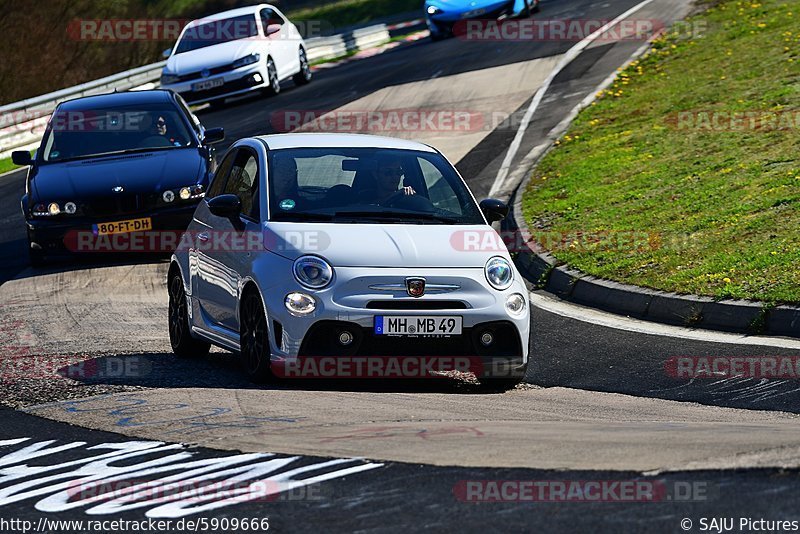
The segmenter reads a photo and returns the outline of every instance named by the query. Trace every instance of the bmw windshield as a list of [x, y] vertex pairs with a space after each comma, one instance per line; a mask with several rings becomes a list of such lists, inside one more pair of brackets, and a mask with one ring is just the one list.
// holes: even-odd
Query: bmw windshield
[[82, 158], [131, 152], [188, 147], [193, 145], [194, 141], [178, 109], [170, 104], [148, 105], [146, 109], [140, 106], [122, 106], [111, 108], [76, 110], [57, 110], [51, 118], [45, 136], [42, 153], [42, 161], [52, 163]]
[[358, 148], [304, 148], [269, 151], [269, 187], [270, 219], [280, 221], [403, 223], [418, 224], [486, 224], [472, 196], [461, 179], [447, 160], [438, 153], [390, 149]]

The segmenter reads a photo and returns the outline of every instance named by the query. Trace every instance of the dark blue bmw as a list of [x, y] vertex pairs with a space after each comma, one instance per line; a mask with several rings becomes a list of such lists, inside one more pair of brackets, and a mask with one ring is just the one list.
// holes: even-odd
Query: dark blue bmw
[[[40, 146], [33, 157], [27, 152], [13, 152], [12, 157], [16, 165], [30, 165], [26, 181], [26, 191], [21, 203], [27, 226], [31, 264], [41, 264], [46, 257], [86, 251], [114, 252], [116, 247], [145, 251], [164, 247], [166, 242], [152, 243], [152, 235], [179, 234], [188, 226], [196, 206], [204, 196], [215, 167], [214, 144], [224, 139], [223, 128], [205, 129], [191, 112], [180, 96], [170, 91], [154, 90], [116, 93], [81, 98], [61, 103], [50, 118]], [[150, 244], [131, 238], [147, 234], [151, 236]]]

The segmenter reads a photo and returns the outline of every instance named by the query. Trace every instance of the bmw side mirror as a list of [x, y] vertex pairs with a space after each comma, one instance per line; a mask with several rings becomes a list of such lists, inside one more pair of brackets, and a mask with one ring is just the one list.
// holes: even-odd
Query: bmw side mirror
[[12, 151], [12, 161], [15, 165], [22, 166], [29, 166], [33, 164], [32, 155], [27, 151]]
[[205, 144], [212, 144], [220, 142], [225, 139], [225, 135], [224, 128], [219, 127], [205, 130], [204, 136], [203, 140]]
[[162, 57], [166, 59], [167, 59], [171, 56], [172, 52], [172, 48], [167, 48], [169, 49], [165, 49], [162, 53]]
[[497, 221], [500, 221], [506, 218], [509, 212], [509, 206], [500, 200], [488, 198], [481, 201], [479, 205], [480, 209], [490, 224]]
[[209, 210], [213, 215], [224, 218], [233, 219], [237, 219], [241, 213], [242, 209], [241, 201], [237, 195], [229, 194], [224, 194], [207, 200]]

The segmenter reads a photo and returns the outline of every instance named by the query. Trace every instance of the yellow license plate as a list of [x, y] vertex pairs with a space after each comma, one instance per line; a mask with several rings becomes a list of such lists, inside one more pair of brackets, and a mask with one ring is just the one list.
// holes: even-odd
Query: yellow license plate
[[97, 235], [107, 235], [152, 230], [152, 220], [149, 218], [143, 218], [95, 224], [93, 227], [94, 231]]

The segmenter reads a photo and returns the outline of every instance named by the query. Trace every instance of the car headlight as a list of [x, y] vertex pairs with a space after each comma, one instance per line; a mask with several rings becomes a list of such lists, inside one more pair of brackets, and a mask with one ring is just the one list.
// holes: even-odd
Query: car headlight
[[439, 7], [431, 5], [428, 5], [426, 9], [427, 14], [431, 16], [436, 15], [442, 13], [442, 11]]
[[333, 269], [324, 259], [314, 256], [302, 256], [295, 261], [293, 267], [293, 272], [296, 279], [301, 285], [310, 289], [321, 289], [329, 285], [333, 278]]
[[504, 290], [511, 286], [513, 279], [513, 270], [509, 262], [506, 259], [496, 256], [489, 259], [485, 266], [485, 273], [487, 280], [491, 286], [498, 290]]
[[523, 295], [519, 293], [512, 293], [506, 300], [505, 306], [507, 311], [511, 316], [518, 317], [525, 313], [526, 307], [525, 299]]
[[176, 83], [180, 81], [180, 76], [164, 72], [161, 76], [161, 80], [160, 81], [161, 85], [167, 85]]
[[260, 60], [260, 54], [254, 53], [240, 58], [233, 62], [232, 68], [235, 69], [248, 65], [256, 63]]

